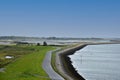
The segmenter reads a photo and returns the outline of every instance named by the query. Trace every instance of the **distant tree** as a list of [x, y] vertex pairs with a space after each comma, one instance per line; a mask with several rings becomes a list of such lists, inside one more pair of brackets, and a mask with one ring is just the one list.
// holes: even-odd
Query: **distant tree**
[[47, 46], [47, 44], [44, 40], [43, 45], [43, 46]]
[[40, 46], [40, 43], [37, 43], [37, 46]]

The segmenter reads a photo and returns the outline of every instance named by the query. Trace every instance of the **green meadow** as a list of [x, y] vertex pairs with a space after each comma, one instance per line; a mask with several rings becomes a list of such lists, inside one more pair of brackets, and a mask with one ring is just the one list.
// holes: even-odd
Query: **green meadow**
[[[42, 68], [42, 63], [46, 54], [46, 52], [50, 51], [51, 50], [55, 49], [54, 47], [50, 46], [24, 46], [26, 45], [22, 46], [21, 45], [15, 46], [16, 45], [12, 46], [0, 46], [0, 65], [5, 68], [4, 72], [0, 72], [0, 80], [50, 80], [50, 79], [46, 73]], [[14, 59], [4, 59], [5, 55], [15, 56], [14, 57]]]

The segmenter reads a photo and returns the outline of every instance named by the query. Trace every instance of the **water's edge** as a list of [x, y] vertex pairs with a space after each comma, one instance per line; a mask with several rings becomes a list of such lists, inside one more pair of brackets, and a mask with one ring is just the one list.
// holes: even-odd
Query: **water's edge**
[[[110, 45], [112, 44], [108, 45], [104, 44], [103, 46], [103, 44], [99, 46], [100, 45], [96, 45], [92, 44], [92, 46], [90, 45], [89, 47], [89, 45], [83, 49], [81, 50], [76, 51], [78, 52], [72, 53], [75, 55], [71, 55], [67, 56], [71, 59], [68, 60], [70, 60], [72, 65], [77, 72], [86, 79], [89, 80], [109, 80], [108, 78], [110, 78], [110, 80], [115, 80], [119, 80], [119, 75], [120, 77], [119, 72], [120, 68], [116, 66], [119, 66], [120, 64], [119, 65], [120, 59], [119, 60], [120, 54], [117, 53], [120, 53], [120, 44], [116, 45], [117, 44]], [[82, 59], [82, 63], [81, 61]]]
[[72, 80], [86, 80], [82, 77], [83, 76], [79, 74], [73, 66], [72, 63], [71, 58], [70, 60], [69, 55], [72, 55], [77, 51], [85, 47], [86, 46], [88, 45], [87, 44], [81, 45], [74, 48], [68, 50], [64, 52], [59, 55], [61, 60], [61, 64], [65, 66], [62, 67], [67, 74], [71, 77], [74, 79]]

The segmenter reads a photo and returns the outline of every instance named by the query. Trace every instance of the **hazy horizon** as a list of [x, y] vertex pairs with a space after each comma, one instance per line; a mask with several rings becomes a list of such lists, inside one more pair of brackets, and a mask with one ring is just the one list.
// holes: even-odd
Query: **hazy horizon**
[[94, 38], [98, 39], [96, 38], [101, 39], [120, 39], [120, 37], [65, 37], [53, 36], [21, 36], [11, 35], [13, 36], [9, 35], [5, 35], [7, 36], [1, 35], [0, 36], [1, 37], [28, 37], [33, 38], [31, 37], [36, 38], [75, 38], [73, 39], [78, 38], [79, 38], [83, 39], [81, 38], [86, 39], [84, 38], [88, 39], [86, 38], [93, 39], [91, 38], [95, 39]]
[[120, 38], [120, 1], [118, 0], [68, 0], [70, 1], [66, 0], [1, 0], [0, 3], [0, 29], [0, 36], [20, 36], [39, 37], [68, 37], [87, 38]]

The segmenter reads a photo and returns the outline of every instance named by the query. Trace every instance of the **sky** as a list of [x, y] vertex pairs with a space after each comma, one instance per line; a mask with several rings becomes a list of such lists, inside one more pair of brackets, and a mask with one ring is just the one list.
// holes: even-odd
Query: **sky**
[[0, 0], [0, 36], [23, 36], [42, 37], [88, 37], [92, 37], [111, 38], [120, 38], [120, 0]]

